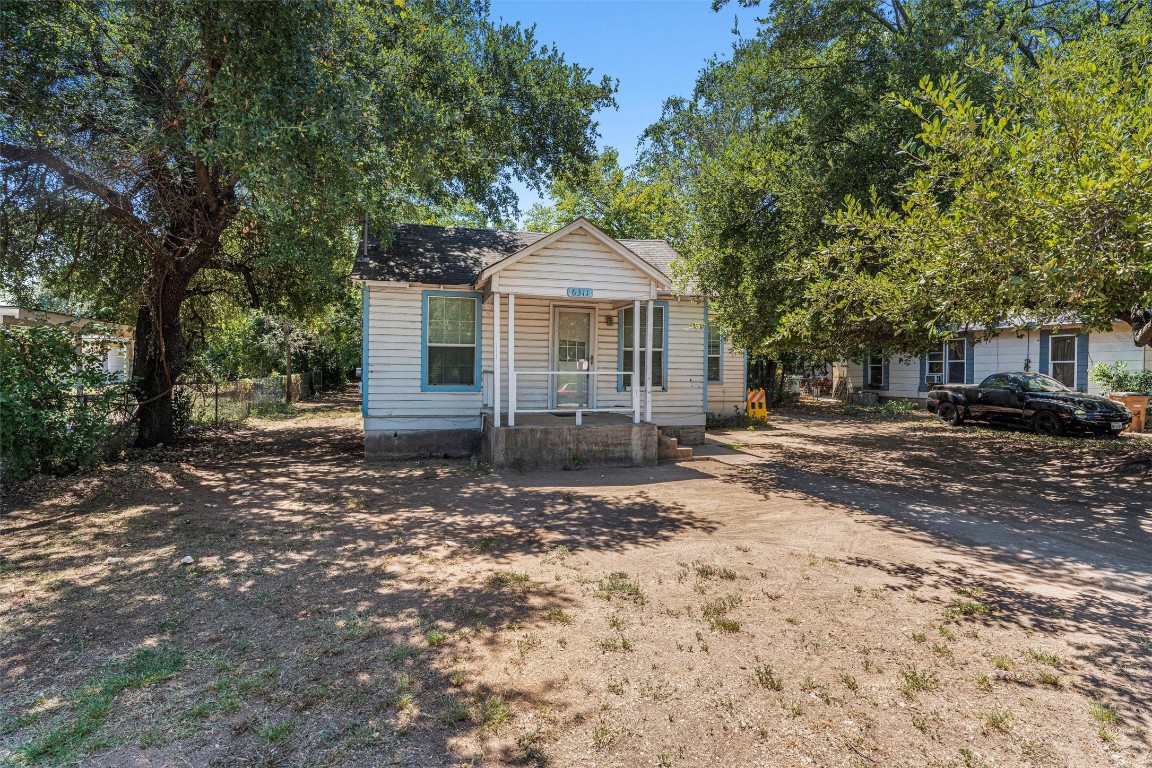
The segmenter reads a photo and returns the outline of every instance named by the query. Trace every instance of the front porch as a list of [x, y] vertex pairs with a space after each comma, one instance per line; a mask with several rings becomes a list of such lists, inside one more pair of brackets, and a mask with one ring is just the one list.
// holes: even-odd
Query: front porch
[[495, 424], [491, 413], [484, 414], [481, 442], [481, 456], [492, 468], [524, 470], [547, 468], [580, 468], [584, 466], [655, 466], [658, 460], [660, 436], [657, 425], [649, 423], [634, 423], [631, 415], [597, 412], [584, 412], [577, 424], [577, 411], [564, 413], [521, 413], [513, 426]]

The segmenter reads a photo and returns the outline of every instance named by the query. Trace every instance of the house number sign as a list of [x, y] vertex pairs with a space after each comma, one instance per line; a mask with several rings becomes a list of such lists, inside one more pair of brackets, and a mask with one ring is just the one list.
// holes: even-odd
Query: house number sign
[[584, 287], [567, 287], [567, 296], [574, 298], [591, 298], [593, 295], [593, 289]]

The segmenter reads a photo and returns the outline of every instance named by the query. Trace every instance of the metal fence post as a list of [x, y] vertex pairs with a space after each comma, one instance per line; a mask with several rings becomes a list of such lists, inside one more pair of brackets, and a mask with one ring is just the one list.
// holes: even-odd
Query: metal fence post
[[215, 391], [214, 402], [215, 426], [218, 427], [220, 423], [219, 418], [219, 399], [220, 393], [218, 380], [214, 383]]

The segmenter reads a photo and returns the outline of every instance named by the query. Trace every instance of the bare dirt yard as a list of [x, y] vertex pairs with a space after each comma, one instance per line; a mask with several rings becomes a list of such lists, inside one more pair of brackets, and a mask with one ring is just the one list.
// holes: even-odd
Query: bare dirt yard
[[1146, 472], [1152, 444], [1140, 438], [1055, 440], [988, 428], [947, 429], [920, 415], [896, 418], [824, 408], [773, 414], [769, 429], [715, 434], [717, 458], [644, 469], [596, 469], [518, 474], [459, 460], [363, 465], [356, 404], [340, 400], [303, 406], [294, 417], [201, 434], [184, 447], [151, 451], [86, 475], [38, 482], [0, 518], [0, 763], [111, 766], [1152, 766], [1152, 494]]

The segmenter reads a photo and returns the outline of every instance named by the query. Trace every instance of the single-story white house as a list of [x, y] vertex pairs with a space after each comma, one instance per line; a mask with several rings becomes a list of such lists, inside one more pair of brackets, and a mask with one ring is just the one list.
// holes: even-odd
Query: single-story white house
[[112, 323], [61, 313], [10, 305], [0, 305], [0, 324], [8, 326], [28, 326], [51, 325], [64, 326], [69, 332], [79, 335], [83, 344], [102, 353], [103, 370], [113, 381], [124, 381], [130, 376], [134, 335], [133, 329], [130, 325]]
[[931, 385], [953, 383], [978, 383], [993, 372], [1032, 371], [1052, 376], [1071, 388], [1094, 394], [1100, 394], [1099, 386], [1088, 378], [1088, 370], [1093, 364], [1123, 361], [1133, 371], [1152, 369], [1152, 349], [1134, 345], [1130, 325], [1117, 321], [1109, 332], [1089, 331], [1074, 321], [1060, 324], [1038, 325], [1025, 330], [1003, 329], [997, 334], [974, 331], [958, 335], [953, 339], [942, 343], [925, 357], [905, 357], [876, 354], [857, 362], [842, 362], [835, 369], [837, 391], [873, 391], [883, 399], [923, 399]]
[[744, 406], [746, 357], [709, 328], [706, 300], [674, 288], [670, 269], [679, 254], [663, 240], [617, 240], [583, 217], [550, 234], [397, 223], [385, 240], [365, 232], [352, 275], [363, 287], [362, 401], [366, 458], [482, 455], [494, 466], [548, 466], [587, 462], [641, 465], [656, 462], [658, 442], [674, 438], [687, 445], [703, 442], [706, 414]]

